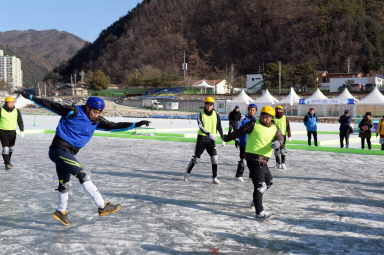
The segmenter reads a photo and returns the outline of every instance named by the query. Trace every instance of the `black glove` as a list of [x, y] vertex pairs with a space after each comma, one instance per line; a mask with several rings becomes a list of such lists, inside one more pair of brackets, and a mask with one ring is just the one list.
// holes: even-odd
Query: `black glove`
[[222, 141], [223, 139], [225, 142], [229, 142], [230, 140], [228, 137], [228, 135], [223, 135]]
[[240, 142], [236, 140], [235, 141], [235, 147], [238, 148], [240, 144]]
[[151, 122], [147, 120], [142, 120], [144, 121], [140, 121], [136, 123], [136, 127], [139, 127], [144, 125], [148, 127]]
[[30, 94], [26, 92], [23, 90], [17, 90], [13, 92], [18, 94], [18, 97], [20, 95], [27, 99], [29, 99]]

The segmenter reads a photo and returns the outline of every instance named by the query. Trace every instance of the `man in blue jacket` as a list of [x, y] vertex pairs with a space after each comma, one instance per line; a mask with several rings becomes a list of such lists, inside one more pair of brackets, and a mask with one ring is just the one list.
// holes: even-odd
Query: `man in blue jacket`
[[306, 116], [305, 116], [303, 121], [305, 126], [306, 126], [308, 139], [308, 145], [311, 146], [311, 136], [312, 134], [314, 138], [314, 142], [315, 146], [318, 146], [317, 141], [317, 123], [318, 119], [316, 114], [314, 108], [310, 108], [309, 111]]
[[[238, 142], [236, 139], [235, 143], [236, 147], [239, 147], [240, 151], [240, 160], [238, 163], [237, 171], [236, 172], [236, 176], [235, 176], [239, 181], [244, 182], [243, 178], [242, 178], [244, 171], [246, 161], [245, 158], [245, 153], [246, 145], [248, 134], [246, 134], [238, 139], [240, 140]], [[254, 119], [257, 111], [257, 106], [254, 104], [250, 104], [248, 107], [248, 114], [244, 116], [240, 119], [239, 124], [237, 129], [239, 129], [247, 123], [251, 121], [251, 119]]]
[[74, 156], [81, 148], [85, 146], [92, 137], [95, 130], [127, 130], [144, 125], [148, 126], [150, 122], [145, 120], [135, 123], [125, 122], [113, 123], [100, 116], [100, 115], [105, 106], [103, 99], [96, 97], [89, 97], [85, 105], [78, 105], [66, 106], [22, 92], [19, 92], [22, 96], [47, 109], [61, 116], [59, 123], [56, 129], [56, 133], [49, 150], [49, 157], [56, 165], [56, 171], [59, 179], [58, 194], [59, 201], [58, 206], [58, 210], [55, 211], [52, 216], [66, 226], [71, 224], [68, 218], [67, 207], [68, 193], [71, 186], [70, 181], [71, 175], [77, 177], [84, 190], [88, 192], [98, 207], [98, 214], [102, 216], [118, 211], [121, 207], [119, 203], [115, 205], [105, 202], [97, 188], [91, 180], [89, 174], [77, 160]]

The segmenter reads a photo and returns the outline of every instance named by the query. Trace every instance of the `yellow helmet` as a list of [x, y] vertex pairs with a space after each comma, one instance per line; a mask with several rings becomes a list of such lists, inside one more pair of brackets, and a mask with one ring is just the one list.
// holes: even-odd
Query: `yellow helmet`
[[284, 111], [284, 107], [282, 105], [278, 105], [274, 108], [276, 109], [280, 109]]
[[264, 113], [271, 115], [273, 118], [275, 115], [275, 109], [273, 107], [269, 106], [264, 106], [261, 111], [261, 114]]
[[212, 97], [206, 97], [205, 102], [206, 103], [215, 103], [214, 98]]
[[12, 102], [13, 101], [14, 103], [15, 99], [11, 96], [9, 96], [5, 98], [5, 103]]

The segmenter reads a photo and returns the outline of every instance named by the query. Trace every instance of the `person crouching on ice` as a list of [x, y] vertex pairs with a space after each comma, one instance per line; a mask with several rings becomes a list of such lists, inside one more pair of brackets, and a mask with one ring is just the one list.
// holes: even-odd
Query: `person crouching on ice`
[[[198, 113], [197, 120], [199, 128], [198, 133], [194, 155], [189, 163], [184, 177], [184, 181], [187, 182], [189, 181], [191, 172], [194, 166], [200, 158], [205, 149], [211, 157], [212, 167], [212, 184], [220, 184], [220, 182], [217, 178], [218, 164], [218, 159], [215, 142], [216, 138], [217, 131], [219, 132], [221, 137], [223, 137], [223, 133], [220, 116], [214, 109], [214, 98], [208, 96], [205, 100], [205, 109]], [[223, 147], [225, 144], [223, 140]]]
[[279, 105], [275, 106], [276, 116], [272, 118], [275, 123], [279, 128], [284, 137], [284, 141], [280, 148], [274, 150], [276, 161], [276, 168], [286, 169], [285, 158], [286, 160], [286, 148], [285, 148], [287, 136], [289, 141], [291, 140], [291, 131], [289, 122], [287, 118], [284, 114], [284, 110], [283, 106]]
[[16, 139], [16, 130], [18, 125], [20, 130], [20, 134], [23, 138], [24, 134], [24, 126], [22, 116], [20, 110], [15, 108], [15, 100], [12, 96], [5, 97], [5, 102], [4, 106], [0, 109], [0, 138], [2, 146], [2, 154], [6, 170], [9, 170], [14, 167], [11, 163], [11, 157], [13, 152]]
[[144, 125], [148, 126], [150, 122], [145, 120], [135, 123], [125, 122], [113, 123], [100, 116], [105, 106], [103, 99], [96, 97], [89, 97], [85, 105], [77, 105], [67, 106], [31, 95], [24, 92], [20, 92], [21, 95], [39, 105], [52, 111], [61, 116], [55, 135], [49, 150], [49, 157], [56, 165], [56, 171], [59, 179], [58, 194], [59, 201], [57, 210], [53, 213], [53, 217], [65, 225], [70, 225], [67, 211], [68, 192], [70, 188], [70, 179], [71, 175], [77, 177], [84, 190], [90, 194], [98, 208], [98, 215], [103, 216], [117, 211], [121, 208], [120, 204], [113, 205], [109, 202], [105, 202], [97, 188], [91, 180], [89, 175], [75, 157], [79, 150], [87, 144], [96, 129], [101, 130], [127, 130]]
[[245, 153], [247, 165], [250, 171], [250, 175], [254, 186], [253, 199], [256, 209], [256, 219], [264, 219], [272, 216], [272, 213], [264, 211], [262, 201], [263, 194], [272, 184], [273, 178], [268, 168], [267, 163], [271, 156], [274, 149], [278, 149], [283, 144], [284, 138], [278, 126], [272, 122], [272, 119], [275, 115], [275, 109], [270, 106], [264, 106], [261, 111], [260, 118], [256, 120], [254, 118], [249, 122], [239, 129], [228, 135], [224, 136], [224, 141], [226, 142], [242, 136], [248, 134]]

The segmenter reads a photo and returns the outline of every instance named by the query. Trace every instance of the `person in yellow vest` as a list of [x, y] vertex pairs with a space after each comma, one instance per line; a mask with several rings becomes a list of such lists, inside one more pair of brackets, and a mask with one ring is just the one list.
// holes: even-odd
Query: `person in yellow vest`
[[[191, 172], [193, 168], [197, 163], [205, 149], [211, 157], [212, 169], [212, 184], [220, 184], [220, 182], [217, 178], [218, 163], [218, 159], [215, 141], [217, 132], [218, 132], [223, 139], [223, 133], [220, 116], [214, 109], [214, 98], [210, 97], [206, 97], [204, 110], [198, 113], [197, 120], [199, 129], [196, 144], [195, 151], [193, 156], [189, 163], [184, 177], [184, 181], [187, 182], [189, 181]], [[223, 140], [223, 146], [226, 144]]]
[[16, 139], [17, 124], [20, 130], [20, 134], [23, 138], [24, 134], [24, 126], [22, 116], [19, 110], [15, 108], [15, 100], [12, 96], [5, 97], [5, 102], [4, 106], [0, 109], [0, 138], [2, 146], [2, 154], [6, 170], [9, 170], [14, 167], [11, 163], [11, 157], [13, 152]]
[[232, 133], [224, 136], [224, 141], [227, 142], [242, 136], [248, 134], [246, 145], [245, 155], [248, 167], [250, 171], [250, 176], [254, 185], [253, 200], [256, 210], [256, 219], [265, 219], [271, 217], [273, 213], [265, 211], [264, 210], [262, 202], [263, 194], [273, 183], [273, 178], [267, 164], [268, 160], [271, 158], [273, 150], [280, 148], [281, 144], [283, 144], [284, 138], [279, 128], [272, 120], [275, 115], [275, 109], [269, 105], [262, 108], [259, 119], [253, 119]]
[[276, 149], [275, 150], [274, 155], [275, 153], [276, 163], [276, 168], [285, 169], [286, 169], [285, 159], [286, 157], [286, 150], [285, 146], [288, 135], [288, 141], [292, 140], [291, 139], [291, 131], [289, 122], [287, 118], [284, 114], [284, 107], [278, 104], [275, 108], [276, 114], [274, 118], [273, 116], [273, 120], [278, 127], [279, 127], [282, 134], [284, 138], [284, 141], [280, 148]]
[[377, 127], [376, 138], [379, 134], [380, 136], [381, 151], [382, 150], [384, 150], [384, 115], [381, 120], [380, 120], [378, 125]]

